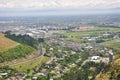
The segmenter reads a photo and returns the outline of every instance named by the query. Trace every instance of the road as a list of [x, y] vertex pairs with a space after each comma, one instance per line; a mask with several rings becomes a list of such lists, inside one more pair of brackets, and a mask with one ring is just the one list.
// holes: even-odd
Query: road
[[39, 42], [38, 49], [38, 54], [39, 56], [44, 55], [42, 48], [42, 44], [40, 43]]
[[22, 61], [9, 64], [3, 65], [6, 66], [11, 66], [18, 65], [19, 64], [28, 62], [36, 59], [39, 58], [39, 57], [44, 55], [42, 48], [42, 43], [39, 43], [38, 48], [38, 55], [36, 55], [36, 56]]

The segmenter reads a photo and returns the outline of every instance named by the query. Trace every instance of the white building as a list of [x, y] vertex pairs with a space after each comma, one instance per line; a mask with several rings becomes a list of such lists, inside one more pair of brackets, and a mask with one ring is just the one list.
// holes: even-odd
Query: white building
[[100, 59], [100, 56], [92, 56], [91, 59], [94, 60]]

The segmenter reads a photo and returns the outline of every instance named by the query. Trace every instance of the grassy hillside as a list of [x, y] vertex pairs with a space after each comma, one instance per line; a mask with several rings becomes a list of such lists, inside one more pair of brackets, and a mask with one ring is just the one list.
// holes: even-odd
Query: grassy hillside
[[13, 48], [19, 45], [20, 45], [20, 44], [5, 37], [4, 36], [3, 34], [0, 34], [0, 52], [2, 52], [6, 51], [11, 48]]
[[27, 45], [18, 43], [12, 40], [5, 37], [4, 34], [0, 34], [0, 63], [7, 61], [12, 61], [12, 60], [20, 58], [25, 57], [28, 55], [29, 55], [35, 51], [35, 49]]
[[35, 66], [39, 66], [43, 63], [47, 62], [49, 59], [50, 58], [43, 56], [41, 56], [37, 58], [26, 62], [21, 63], [16, 65], [10, 66], [10, 67], [15, 69], [19, 71], [23, 71], [26, 72], [28, 68], [29, 69], [32, 71], [32, 70]]
[[[116, 40], [112, 40], [102, 43], [101, 45], [114, 49], [113, 50], [115, 58], [113, 63], [109, 64], [106, 64], [106, 66], [104, 66], [103, 70], [104, 69], [102, 74], [102, 72], [96, 76], [96, 80], [114, 80], [118, 77], [116, 76], [120, 75], [120, 39], [114, 39]], [[118, 79], [116, 80], [120, 80], [120, 79]]]
[[23, 44], [19, 45], [13, 48], [6, 50], [8, 51], [0, 52], [0, 62], [10, 61], [16, 59], [20, 58], [25, 57], [28, 55], [30, 55], [34, 50], [35, 52], [35, 49], [29, 46], [25, 45], [21, 45]]
[[[104, 68], [104, 69], [103, 73], [101, 73], [96, 76], [96, 80], [115, 80], [118, 76], [119, 74], [120, 76], [120, 58], [119, 58], [116, 60], [111, 64], [107, 64]], [[118, 80], [120, 80], [119, 78]]]

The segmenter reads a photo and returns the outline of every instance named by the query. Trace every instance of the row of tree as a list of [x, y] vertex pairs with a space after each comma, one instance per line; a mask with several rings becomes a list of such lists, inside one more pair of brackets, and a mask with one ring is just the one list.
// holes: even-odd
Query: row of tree
[[28, 35], [18, 35], [12, 34], [9, 32], [4, 33], [7, 34], [4, 36], [13, 40], [22, 44], [24, 44], [28, 45], [37, 49], [38, 42], [39, 41], [33, 38]]

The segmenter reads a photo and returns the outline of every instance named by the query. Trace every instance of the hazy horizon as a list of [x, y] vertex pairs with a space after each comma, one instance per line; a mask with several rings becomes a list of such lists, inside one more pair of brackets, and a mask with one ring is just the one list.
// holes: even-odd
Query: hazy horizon
[[51, 0], [53, 1], [49, 0], [19, 0], [21, 1], [17, 0], [0, 0], [0, 16], [6, 16], [4, 17], [15, 16], [46, 16], [63, 15], [87, 15], [104, 14], [120, 14], [120, 1], [118, 0], [112, 1], [114, 0], [98, 0], [100, 1], [96, 0], [58, 0], [60, 1], [56, 0]]
[[43, 9], [45, 10], [39, 9], [23, 9], [25, 10], [17, 9], [5, 9], [3, 10], [4, 9], [0, 10], [0, 17], [4, 16], [2, 17], [17, 16], [56, 16], [69, 15], [67, 16], [72, 15], [98, 15], [107, 14], [105, 15], [114, 14], [120, 14], [120, 9]]

